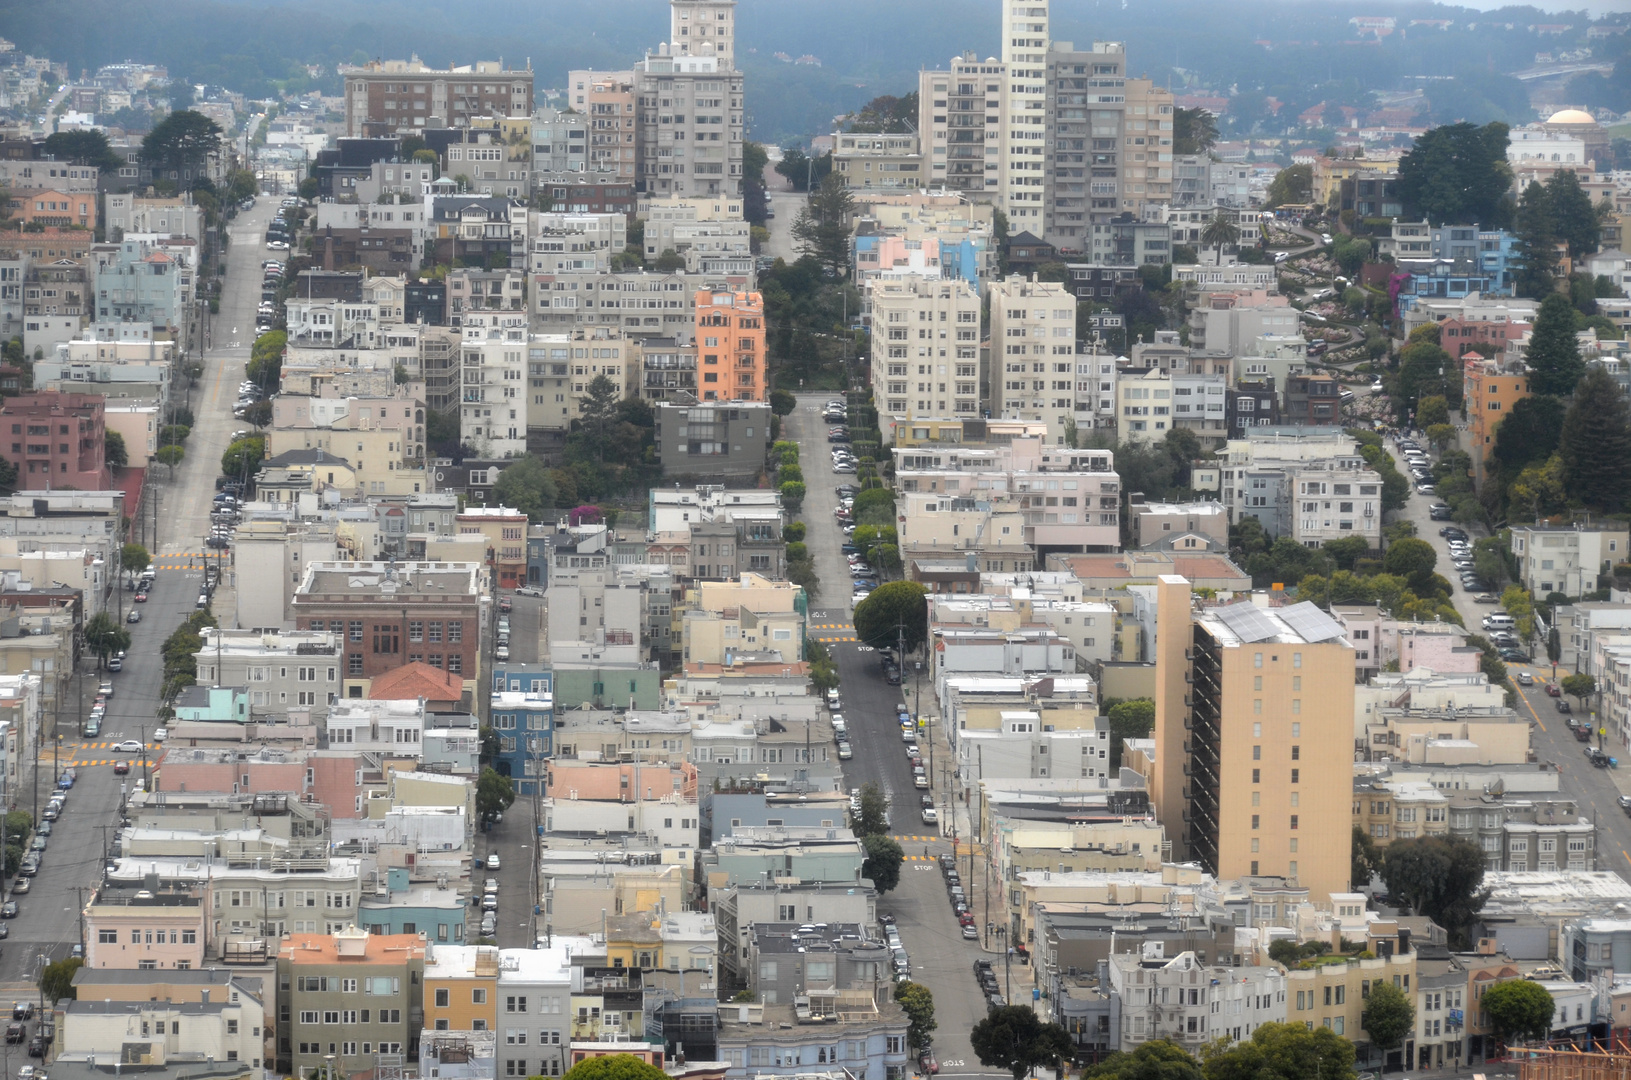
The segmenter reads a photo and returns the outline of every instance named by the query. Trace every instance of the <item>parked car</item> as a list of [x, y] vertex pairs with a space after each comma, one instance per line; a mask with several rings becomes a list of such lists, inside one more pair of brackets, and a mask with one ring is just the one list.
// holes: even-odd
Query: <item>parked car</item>
[[1570, 705], [1566, 700], [1559, 699], [1554, 702], [1554, 707], [1559, 714], [1569, 714], [1573, 711]]

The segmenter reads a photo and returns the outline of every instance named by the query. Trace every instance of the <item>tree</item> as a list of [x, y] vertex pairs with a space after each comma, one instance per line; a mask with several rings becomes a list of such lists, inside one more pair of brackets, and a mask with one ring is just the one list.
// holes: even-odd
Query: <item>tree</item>
[[1415, 1016], [1413, 1002], [1402, 990], [1383, 980], [1374, 980], [1369, 995], [1366, 999], [1361, 1022], [1372, 1043], [1382, 1050], [1388, 1050], [1401, 1045], [1405, 1037], [1413, 1030]]
[[42, 971], [38, 984], [49, 1009], [53, 1003], [66, 999], [72, 1000], [77, 999], [77, 991], [73, 985], [74, 976], [84, 963], [83, 958], [72, 957], [47, 964]]
[[251, 435], [234, 441], [223, 454], [221, 461], [222, 474], [233, 477], [244, 477], [250, 475], [256, 471], [265, 454], [265, 437], [257, 435]]
[[1418, 409], [1422, 398], [1441, 397], [1448, 401], [1447, 391], [1451, 388], [1445, 373], [1452, 373], [1452, 380], [1459, 386], [1459, 381], [1453, 378], [1455, 362], [1448, 352], [1438, 345], [1428, 341], [1419, 341], [1406, 345], [1401, 354], [1399, 371], [1395, 391], [1396, 401], [1408, 409]]
[[1311, 202], [1312, 192], [1312, 165], [1300, 164], [1280, 170], [1276, 175], [1268, 191], [1265, 205], [1270, 208], [1290, 204], [1305, 204]]
[[479, 775], [476, 793], [476, 809], [480, 818], [488, 819], [513, 805], [515, 797], [513, 785], [509, 777], [503, 775], [491, 767], [483, 767]]
[[4, 457], [0, 457], [0, 494], [8, 494], [15, 490], [17, 482], [17, 468], [15, 464]]
[[1574, 310], [1567, 298], [1554, 293], [1545, 297], [1538, 312], [1525, 357], [1530, 369], [1530, 388], [1533, 393], [1565, 397], [1573, 393], [1585, 369], [1576, 338]]
[[1202, 108], [1191, 108], [1177, 107], [1173, 113], [1173, 154], [1191, 155], [1207, 153], [1216, 143], [1219, 135], [1216, 115]]
[[1370, 554], [1369, 542], [1362, 536], [1350, 536], [1325, 542], [1322, 547], [1338, 569], [1353, 571], [1359, 559], [1364, 558]]
[[667, 1073], [630, 1054], [615, 1054], [588, 1058], [566, 1072], [564, 1080], [667, 1080]]
[[[222, 129], [212, 120], [200, 113], [182, 108], [170, 114], [142, 140], [142, 158], [152, 166], [175, 173], [171, 178], [181, 187], [193, 188], [206, 179], [203, 167], [209, 158], [220, 152], [222, 141]], [[193, 170], [197, 175], [192, 179], [186, 179], [186, 170]]]
[[173, 478], [175, 468], [185, 457], [185, 449], [178, 445], [168, 445], [159, 447], [154, 453], [153, 459], [169, 467], [169, 475]]
[[852, 815], [852, 830], [858, 836], [883, 835], [888, 833], [889, 827], [887, 798], [877, 783], [869, 781], [860, 788], [860, 809]]
[[251, 358], [246, 368], [247, 378], [268, 392], [276, 391], [281, 377], [281, 360], [287, 344], [287, 332], [273, 330], [258, 336], [252, 345]]
[[1578, 259], [1597, 250], [1601, 231], [1600, 220], [1588, 194], [1583, 190], [1575, 173], [1568, 169], [1560, 169], [1547, 180], [1545, 187], [1556, 238], [1566, 244], [1571, 259]]
[[1507, 1044], [1520, 1040], [1544, 1040], [1550, 1033], [1557, 1006], [1550, 992], [1538, 983], [1523, 979], [1510, 979], [1498, 983], [1485, 991], [1479, 1003], [1500, 1041]]
[[1508, 125], [1496, 122], [1479, 127], [1467, 122], [1431, 128], [1416, 139], [1410, 151], [1401, 157], [1398, 169], [1398, 190], [1410, 214], [1425, 218], [1435, 224], [1481, 224], [1487, 227], [1504, 225], [1507, 217], [1501, 205], [1514, 175], [1505, 155], [1510, 136]]
[[1595, 694], [1597, 689], [1595, 678], [1589, 674], [1573, 674], [1563, 677], [1560, 681], [1560, 687], [1565, 694], [1575, 698], [1582, 710], [1586, 709], [1587, 703], [1586, 699]]
[[777, 416], [783, 416], [790, 415], [796, 408], [797, 402], [795, 396], [787, 390], [778, 389], [773, 391], [770, 396], [770, 402], [773, 414]]
[[883, 835], [868, 835], [861, 838], [866, 854], [861, 871], [863, 877], [871, 881], [880, 894], [890, 892], [899, 884], [901, 868], [904, 861], [904, 854], [899, 843], [890, 837]]
[[[1067, 1032], [1058, 1023], [1044, 1023], [1033, 1010], [1025, 1006], [1008, 1005], [991, 1011], [970, 1030], [970, 1039], [973, 1050], [983, 1065], [1007, 1070], [1018, 1080], [1035, 1068], [1052, 1065], [1072, 1054], [1073, 1044]], [[1157, 1044], [1147, 1044], [1137, 1052], [1142, 1053]]]
[[1597, 512], [1618, 513], [1631, 495], [1631, 408], [1614, 378], [1601, 365], [1594, 365], [1579, 379], [1562, 427], [1559, 446], [1565, 489], [1570, 498]]
[[1516, 401], [1496, 430], [1491, 456], [1499, 465], [1504, 476], [1514, 477], [1529, 465], [1546, 460], [1557, 448], [1565, 415], [1565, 406], [1560, 398], [1536, 393]]
[[894, 999], [906, 1013], [908, 1020], [908, 1041], [910, 1046], [921, 1049], [929, 1047], [931, 1034], [937, 1027], [932, 991], [926, 986], [912, 981], [905, 981], [895, 985]]
[[128, 451], [122, 435], [117, 431], [109, 429], [105, 431], [105, 461], [108, 466], [114, 468], [125, 468], [128, 464]]
[[98, 658], [99, 664], [105, 662], [108, 656], [129, 648], [131, 641], [130, 633], [115, 620], [113, 616], [104, 611], [98, 613], [85, 623], [83, 632], [85, 643]]
[[550, 472], [537, 457], [526, 455], [512, 462], [503, 469], [494, 485], [494, 495], [501, 505], [513, 508], [527, 514], [530, 523], [537, 524], [543, 519], [544, 512], [558, 506], [558, 491]]
[[271, 423], [273, 414], [273, 402], [267, 398], [247, 405], [243, 410], [242, 419], [252, 427], [258, 429], [267, 427]]
[[1420, 398], [1417, 407], [1416, 423], [1418, 427], [1424, 428], [1435, 425], [1446, 424], [1450, 422], [1449, 409], [1445, 398], [1440, 394]]
[[882, 95], [871, 100], [859, 110], [843, 118], [845, 130], [858, 133], [898, 133], [915, 132], [919, 97], [915, 90], [903, 96]]
[[1383, 558], [1382, 568], [1384, 572], [1405, 578], [1419, 592], [1423, 590], [1417, 586], [1431, 578], [1436, 564], [1436, 551], [1429, 542], [1416, 538], [1406, 538], [1391, 543]]
[[57, 161], [96, 167], [106, 173], [116, 174], [119, 169], [127, 164], [123, 156], [113, 151], [105, 131], [95, 128], [55, 132], [45, 138], [43, 148], [44, 155]]
[[151, 558], [149, 552], [143, 545], [136, 543], [125, 543], [121, 549], [121, 569], [128, 574], [138, 575], [151, 564]]
[[1200, 238], [1202, 243], [1214, 247], [1221, 265], [1223, 247], [1236, 245], [1240, 236], [1240, 230], [1237, 224], [1220, 210], [1214, 214], [1202, 231]]
[[177, 423], [164, 426], [158, 431], [158, 440], [161, 445], [170, 444], [179, 444], [185, 442], [190, 435], [191, 429], [188, 425]]
[[813, 258], [833, 277], [842, 277], [848, 268], [850, 256], [851, 219], [854, 212], [854, 200], [843, 180], [838, 175], [828, 175], [810, 196], [792, 227], [793, 240], [801, 254]]
[[1203, 1047], [1201, 1053], [1205, 1080], [1354, 1080], [1354, 1044], [1327, 1027], [1308, 1029], [1301, 1023], [1271, 1023], [1260, 1026], [1247, 1040], [1231, 1043], [1220, 1041]]
[[1355, 825], [1352, 832], [1350, 887], [1354, 890], [1359, 890], [1368, 886], [1372, 878], [1380, 868], [1381, 856], [1380, 850], [1369, 835], [1360, 826]]
[[1138, 698], [1117, 703], [1109, 709], [1108, 714], [1111, 737], [1110, 769], [1114, 770], [1120, 767], [1126, 738], [1140, 739], [1148, 737], [1154, 727], [1155, 715], [1153, 699]]
[[1458, 946], [1466, 941], [1467, 931], [1488, 894], [1480, 889], [1484, 874], [1483, 852], [1473, 843], [1445, 836], [1428, 836], [1394, 841], [1384, 852], [1382, 875], [1390, 893], [1405, 900], [1419, 913], [1431, 917], [1448, 931], [1453, 945]]
[[1520, 196], [1516, 221], [1518, 269], [1513, 286], [1519, 295], [1539, 300], [1553, 295], [1559, 267], [1557, 225], [1546, 190], [1539, 182], [1531, 182]]
[[855, 608], [853, 619], [859, 641], [875, 648], [894, 648], [902, 646], [910, 652], [924, 642], [927, 634], [927, 617], [926, 590], [916, 582], [898, 581], [885, 584], [874, 590]]
[[1146, 1043], [1133, 1052], [1115, 1051], [1097, 1065], [1089, 1067], [1082, 1074], [1085, 1080], [1205, 1080], [1200, 1063], [1181, 1047], [1165, 1039], [1156, 1039]]

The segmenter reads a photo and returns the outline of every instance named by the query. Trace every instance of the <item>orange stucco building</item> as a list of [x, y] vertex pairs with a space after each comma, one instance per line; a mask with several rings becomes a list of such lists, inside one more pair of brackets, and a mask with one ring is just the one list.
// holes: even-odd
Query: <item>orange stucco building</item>
[[732, 292], [700, 290], [695, 295], [695, 330], [700, 376], [698, 390], [700, 398], [706, 401], [734, 400], [764, 402], [768, 400], [765, 323], [762, 295], [757, 292]]
[[1485, 462], [1492, 452], [1495, 429], [1519, 400], [1530, 396], [1528, 370], [1524, 364], [1507, 365], [1497, 360], [1488, 360], [1476, 352], [1467, 352], [1463, 358], [1464, 380], [1464, 408], [1468, 423], [1469, 450], [1473, 461], [1476, 484], [1482, 485], [1486, 470]]

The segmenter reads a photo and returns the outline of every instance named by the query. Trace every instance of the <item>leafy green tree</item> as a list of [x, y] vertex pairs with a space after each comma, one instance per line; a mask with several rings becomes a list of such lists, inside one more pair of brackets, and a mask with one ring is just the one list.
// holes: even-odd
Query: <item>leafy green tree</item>
[[494, 495], [500, 504], [525, 513], [531, 523], [536, 524], [543, 520], [545, 512], [558, 506], [558, 492], [551, 472], [537, 457], [526, 455], [508, 464], [500, 473], [494, 485]]
[[1120, 768], [1126, 738], [1140, 739], [1147, 738], [1153, 730], [1155, 719], [1154, 701], [1147, 698], [1138, 698], [1119, 702], [1109, 708], [1108, 715], [1111, 738], [1111, 749], [1110, 766], [1112, 770]]
[[1362, 1026], [1373, 1044], [1384, 1051], [1398, 1047], [1414, 1028], [1415, 1012], [1413, 1002], [1402, 990], [1385, 981], [1375, 980], [1372, 984], [1370, 995], [1366, 998], [1362, 1019]]
[[1557, 448], [1566, 410], [1561, 398], [1549, 395], [1533, 394], [1516, 402], [1496, 429], [1490, 457], [1500, 466], [1503, 475], [1514, 477], [1526, 467], [1537, 462], [1544, 462]]
[[158, 431], [158, 440], [161, 445], [183, 443], [190, 435], [191, 427], [178, 423], [164, 426]]
[[1536, 318], [1525, 358], [1530, 370], [1530, 389], [1534, 394], [1568, 397], [1586, 370], [1575, 335], [1575, 319], [1572, 304], [1560, 294], [1550, 293], [1542, 302]]
[[[202, 167], [209, 158], [220, 151], [222, 143], [222, 129], [212, 120], [200, 113], [184, 108], [171, 113], [142, 140], [142, 158], [157, 169], [176, 173], [170, 178], [181, 187], [196, 187], [206, 178]], [[191, 180], [185, 179], [185, 171], [190, 169], [197, 175]]]
[[849, 265], [854, 200], [843, 180], [836, 175], [828, 175], [810, 197], [792, 226], [792, 238], [801, 254], [813, 258], [834, 277], [843, 277]]
[[1390, 893], [1405, 900], [1419, 913], [1431, 917], [1448, 931], [1453, 945], [1461, 947], [1467, 939], [1467, 932], [1488, 894], [1481, 889], [1485, 867], [1483, 853], [1476, 845], [1456, 838], [1441, 836], [1395, 840], [1384, 852], [1382, 875]]
[[151, 564], [151, 558], [149, 552], [143, 545], [136, 543], [125, 543], [121, 549], [121, 569], [128, 574], [134, 575], [139, 574]]
[[1441, 395], [1433, 395], [1420, 398], [1417, 407], [1417, 425], [1424, 428], [1431, 425], [1446, 424], [1450, 422], [1449, 410], [1445, 397]]
[[791, 414], [795, 409], [797, 404], [795, 396], [787, 390], [778, 389], [773, 391], [770, 396], [770, 402], [773, 414], [779, 416], [785, 416]]
[[237, 477], [252, 475], [258, 468], [265, 455], [265, 437], [258, 435], [251, 435], [234, 441], [223, 454], [221, 461], [222, 473], [228, 476]]
[[85, 623], [83, 634], [86, 645], [98, 658], [99, 665], [105, 662], [108, 656], [130, 647], [131, 637], [128, 631], [108, 613], [104, 611], [93, 616]]
[[1569, 675], [1562, 678], [1559, 685], [1564, 693], [1575, 698], [1583, 711], [1587, 706], [1587, 699], [1594, 695], [1597, 689], [1595, 679], [1592, 675], [1583, 673]]
[[925, 641], [927, 633], [927, 617], [926, 590], [918, 583], [907, 581], [888, 582], [874, 590], [854, 609], [854, 623], [859, 641], [875, 648], [894, 648], [903, 644], [906, 651], [914, 650]]
[[871, 881], [880, 894], [891, 892], [899, 883], [904, 854], [899, 843], [887, 835], [867, 835], [860, 838], [866, 854], [861, 871], [863, 877]]
[[112, 468], [124, 468], [128, 463], [128, 452], [122, 434], [114, 430], [108, 429], [105, 433], [105, 463]]
[[246, 367], [246, 377], [267, 392], [272, 392], [277, 389], [281, 375], [281, 360], [287, 344], [287, 334], [283, 331], [273, 330], [257, 336], [251, 348], [251, 358]]
[[1507, 1044], [1521, 1040], [1543, 1040], [1549, 1036], [1557, 1007], [1552, 995], [1541, 984], [1525, 979], [1510, 979], [1498, 983], [1485, 991], [1478, 1005], [1488, 1017], [1497, 1038]]
[[1351, 854], [1351, 888], [1355, 890], [1365, 888], [1379, 869], [1381, 860], [1380, 850], [1369, 835], [1360, 825], [1353, 826]]
[[[1516, 224], [1518, 265], [1514, 286], [1519, 295], [1538, 300], [1552, 297], [1559, 268], [1557, 224], [1546, 189], [1539, 182], [1531, 182], [1519, 200]], [[1557, 392], [1549, 389], [1538, 392]]]
[[1594, 365], [1580, 378], [1563, 424], [1559, 445], [1566, 492], [1570, 498], [1597, 512], [1618, 513], [1631, 495], [1631, 408], [1615, 380], [1603, 367]]
[[83, 958], [72, 957], [47, 964], [42, 971], [39, 980], [39, 985], [48, 1008], [54, 1003], [64, 1000], [73, 1000], [77, 998], [77, 991], [73, 984], [74, 976], [84, 963]]
[[908, 1030], [907, 1034], [909, 1045], [915, 1048], [926, 1048], [930, 1045], [932, 1032], [937, 1029], [933, 992], [925, 985], [910, 981], [904, 981], [896, 984], [893, 995], [896, 1002], [900, 1004], [908, 1019]]
[[1396, 404], [1412, 410], [1419, 410], [1421, 400], [1436, 397], [1449, 401], [1452, 380], [1458, 383], [1454, 374], [1455, 362], [1448, 352], [1441, 347], [1428, 341], [1409, 343], [1401, 352], [1399, 372], [1396, 383]]
[[614, 1054], [585, 1059], [566, 1072], [564, 1080], [667, 1080], [667, 1073], [630, 1054]]
[[1233, 246], [1239, 241], [1240, 230], [1235, 221], [1218, 210], [1203, 228], [1200, 238], [1202, 243], [1215, 248], [1220, 264], [1224, 247]]
[[1547, 180], [1545, 187], [1557, 239], [1565, 243], [1572, 260], [1597, 251], [1601, 228], [1597, 212], [1572, 169], [1560, 169]]
[[1410, 151], [1401, 157], [1398, 170], [1398, 190], [1413, 221], [1418, 214], [1435, 224], [1482, 224], [1486, 226], [1504, 224], [1506, 216], [1502, 204], [1514, 175], [1505, 155], [1510, 133], [1507, 124], [1491, 123], [1480, 127], [1468, 122], [1431, 128], [1416, 139]]
[[1232, 1043], [1217, 1042], [1201, 1048], [1202, 1066], [1206, 1080], [1354, 1080], [1354, 1044], [1327, 1027], [1306, 1028], [1300, 1023], [1266, 1023], [1256, 1029], [1249, 1039]]
[[1178, 107], [1173, 110], [1173, 153], [1183, 155], [1204, 154], [1216, 144], [1219, 135], [1217, 117], [1203, 108], [1190, 108]]
[[125, 158], [113, 150], [105, 132], [98, 128], [54, 132], [45, 138], [43, 148], [45, 156], [60, 162], [96, 167], [106, 173], [117, 174], [118, 170], [127, 164]]
[[476, 792], [476, 807], [479, 817], [486, 819], [507, 809], [513, 804], [515, 797], [514, 788], [510, 778], [501, 774], [497, 770], [490, 767], [483, 767], [479, 775]]
[[1339, 569], [1353, 571], [1359, 559], [1367, 557], [1370, 551], [1369, 542], [1363, 536], [1350, 536], [1325, 542], [1322, 547]]
[[1312, 165], [1300, 164], [1280, 170], [1274, 178], [1268, 191], [1265, 206], [1271, 208], [1288, 204], [1300, 205], [1310, 203], [1312, 195]]
[[860, 788], [860, 810], [852, 814], [852, 830], [857, 836], [886, 835], [889, 830], [887, 797], [875, 782], [869, 781]]
[[1553, 454], [1546, 461], [1526, 467], [1507, 485], [1508, 516], [1514, 520], [1532, 520], [1551, 516], [1562, 512], [1568, 506], [1563, 462], [1560, 454]]
[[159, 447], [154, 453], [153, 459], [168, 467], [170, 476], [173, 478], [175, 468], [185, 457], [185, 449], [178, 445], [168, 445]]
[[1097, 1065], [1087, 1068], [1083, 1073], [1083, 1080], [1205, 1080], [1201, 1065], [1183, 1048], [1164, 1038], [1146, 1043], [1133, 1052], [1114, 1052]]
[[[970, 1041], [976, 1056], [984, 1066], [1008, 1070], [1018, 1080], [1035, 1068], [1054, 1065], [1072, 1054], [1073, 1043], [1062, 1025], [1043, 1021], [1030, 1007], [1007, 1005], [991, 1011], [970, 1030]], [[1198, 1072], [1189, 1076], [1168, 1074], [1168, 1080], [1199, 1080]], [[1142, 1053], [1155, 1044], [1147, 1044], [1137, 1052]]]

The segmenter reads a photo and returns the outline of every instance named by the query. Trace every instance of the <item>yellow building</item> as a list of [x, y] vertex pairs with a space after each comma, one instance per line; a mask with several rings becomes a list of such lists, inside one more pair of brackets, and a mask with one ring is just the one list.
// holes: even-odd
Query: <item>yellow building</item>
[[1464, 359], [1464, 412], [1467, 419], [1476, 483], [1482, 484], [1486, 467], [1486, 460], [1493, 451], [1493, 440], [1496, 428], [1518, 401], [1530, 396], [1528, 369], [1524, 364], [1508, 365], [1500, 361], [1469, 355]]
[[1316, 903], [1349, 889], [1352, 785], [1332, 781], [1352, 773], [1354, 653], [1339, 624], [1310, 603], [1266, 610], [1247, 603], [1196, 609], [1188, 580], [1165, 574], [1157, 582], [1160, 635], [1157, 647], [1156, 763], [1151, 792], [1178, 859], [1196, 860], [1219, 878], [1272, 875], [1306, 887]]
[[423, 999], [426, 1029], [448, 1031], [496, 1030], [497, 986], [500, 966], [498, 948], [494, 946], [438, 946], [425, 962]]
[[1416, 953], [1375, 959], [1319, 958], [1309, 962], [1313, 966], [1288, 970], [1286, 984], [1286, 1018], [1288, 1022], [1303, 1024], [1306, 1028], [1325, 1027], [1354, 1042], [1370, 1041], [1363, 1031], [1363, 1010], [1372, 986], [1389, 981], [1409, 997], [1413, 995]]

